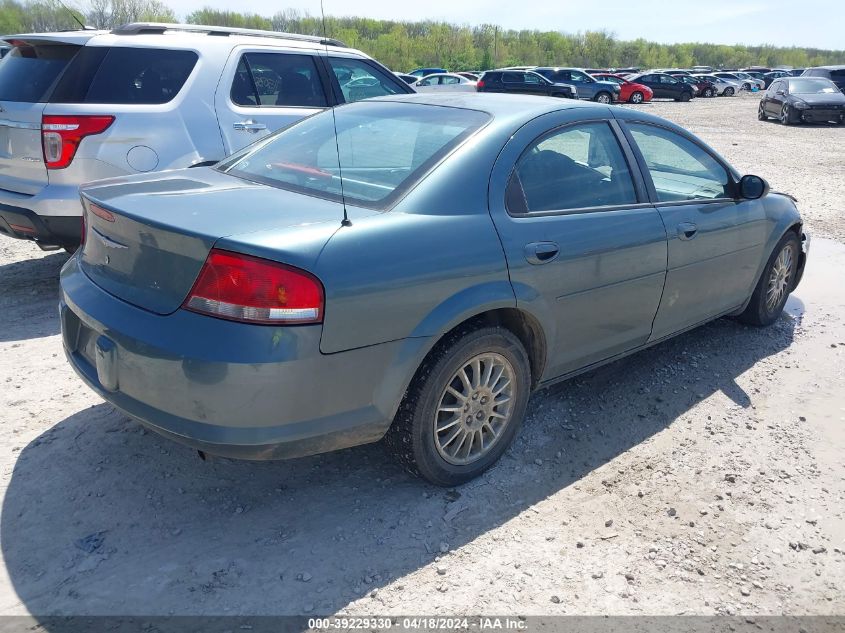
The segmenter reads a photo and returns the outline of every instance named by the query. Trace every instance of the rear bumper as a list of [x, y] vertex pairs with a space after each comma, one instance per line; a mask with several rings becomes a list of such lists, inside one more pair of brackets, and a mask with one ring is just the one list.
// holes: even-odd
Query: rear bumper
[[72, 247], [78, 245], [81, 235], [81, 215], [61, 216], [40, 216], [32, 210], [0, 203], [0, 234], [12, 238], [33, 240], [44, 246], [65, 246]]
[[[165, 317], [131, 306], [100, 289], [79, 269], [74, 256], [62, 271], [60, 308], [63, 342], [67, 358], [80, 377], [107, 401], [151, 429], [177, 441], [213, 454], [246, 459], [272, 459], [302, 456], [377, 441], [386, 432], [393, 414], [392, 405], [376, 405], [401, 345], [401, 341], [328, 355], [319, 352], [321, 326], [268, 327], [231, 322], [179, 310]], [[401, 380], [384, 401], [397, 404], [405, 388]]]

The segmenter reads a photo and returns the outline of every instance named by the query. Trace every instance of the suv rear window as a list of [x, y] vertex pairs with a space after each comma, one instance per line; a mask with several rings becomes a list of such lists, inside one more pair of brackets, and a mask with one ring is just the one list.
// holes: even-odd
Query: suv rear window
[[35, 103], [45, 101], [48, 93], [55, 81], [81, 47], [76, 45], [54, 44], [38, 44], [36, 45], [22, 45], [14, 48], [0, 61], [0, 100], [5, 101]]
[[250, 181], [339, 201], [344, 197], [348, 203], [376, 209], [385, 208], [418, 182], [441, 157], [487, 122], [490, 116], [480, 111], [415, 104], [364, 102], [309, 117], [252, 146], [220, 166], [223, 171]]
[[180, 91], [196, 64], [198, 57], [194, 51], [145, 48], [115, 47], [85, 47], [66, 70], [49, 100], [54, 103], [141, 104], [163, 104], [172, 100]]

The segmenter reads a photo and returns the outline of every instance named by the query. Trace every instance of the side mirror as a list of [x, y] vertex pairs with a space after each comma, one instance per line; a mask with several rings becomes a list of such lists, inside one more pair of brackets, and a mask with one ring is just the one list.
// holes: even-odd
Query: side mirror
[[761, 177], [753, 175], [744, 175], [739, 182], [739, 193], [741, 198], [751, 200], [755, 200], [764, 196], [769, 190], [769, 184]]
[[785, 91], [781, 89], [780, 89], [776, 91], [776, 95], [782, 96], [785, 95]]

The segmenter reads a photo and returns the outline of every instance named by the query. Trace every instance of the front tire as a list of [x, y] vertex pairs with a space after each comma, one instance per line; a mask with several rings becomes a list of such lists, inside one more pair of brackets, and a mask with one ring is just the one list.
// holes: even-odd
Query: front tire
[[521, 426], [527, 406], [531, 385], [531, 370], [527, 353], [518, 338], [511, 331], [498, 327], [486, 327], [476, 330], [464, 329], [448, 335], [429, 355], [418, 370], [385, 438], [386, 446], [406, 469], [436, 485], [455, 486], [477, 477], [493, 465], [507, 449]]
[[703, 95], [704, 97], [711, 98], [715, 96], [715, 91], [711, 88], [709, 88], [704, 91]]
[[635, 91], [629, 98], [629, 102], [633, 104], [639, 104], [643, 103], [644, 99], [643, 93], [639, 91]]
[[599, 103], [606, 104], [612, 104], [612, 98], [610, 94], [603, 91], [598, 93], [595, 97], [595, 101]]
[[735, 93], [734, 88], [730, 87], [729, 87], [724, 90], [724, 96], [733, 96]]
[[780, 316], [790, 293], [794, 287], [800, 250], [800, 241], [794, 232], [790, 231], [781, 238], [769, 259], [757, 284], [747, 307], [739, 316], [739, 320], [750, 325], [767, 326], [775, 322]]
[[781, 112], [779, 119], [780, 123], [787, 126], [792, 124], [791, 117], [791, 110], [788, 104], [784, 104], [782, 107]]
[[683, 92], [680, 96], [680, 101], [683, 102], [689, 102], [691, 99], [691, 94], [687, 92]]
[[769, 120], [768, 119], [768, 117], [765, 112], [765, 108], [763, 103], [761, 102], [758, 107], [758, 120], [763, 121]]

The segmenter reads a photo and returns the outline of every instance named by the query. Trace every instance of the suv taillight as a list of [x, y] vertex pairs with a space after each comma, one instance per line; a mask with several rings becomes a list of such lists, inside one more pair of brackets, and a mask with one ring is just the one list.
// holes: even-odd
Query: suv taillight
[[43, 115], [41, 127], [42, 133], [42, 147], [45, 163], [48, 169], [61, 169], [69, 166], [74, 157], [81, 140], [87, 136], [99, 134], [105, 131], [114, 121], [115, 116], [99, 115], [78, 115], [74, 116], [54, 115]]
[[480, 90], [484, 88], [485, 84], [484, 80], [483, 79], [479, 79], [476, 84], [477, 90]]
[[305, 271], [265, 259], [217, 249], [212, 249], [195, 283], [183, 305], [185, 309], [225, 319], [262, 324], [289, 324], [320, 323], [323, 317], [324, 297], [322, 285], [318, 279]]

